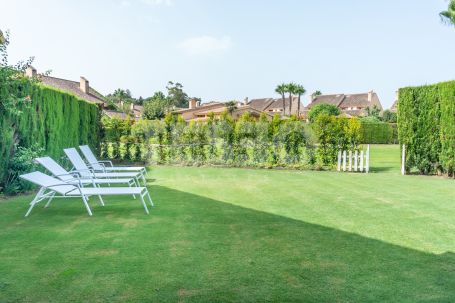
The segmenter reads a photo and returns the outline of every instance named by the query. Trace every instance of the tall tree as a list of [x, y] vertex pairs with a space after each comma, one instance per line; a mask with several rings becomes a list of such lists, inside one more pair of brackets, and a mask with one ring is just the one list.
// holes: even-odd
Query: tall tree
[[292, 112], [292, 98], [294, 93], [295, 95], [296, 85], [296, 84], [292, 82], [287, 84], [286, 85], [286, 91], [289, 95], [289, 116], [291, 116]]
[[455, 27], [455, 0], [450, 0], [447, 10], [440, 13], [440, 16], [444, 23], [445, 22], [447, 24], [454, 25]]
[[282, 99], [283, 115], [284, 117], [285, 113], [285, 101], [286, 85], [285, 83], [281, 83], [283, 84], [279, 84], [275, 89], [275, 92], [281, 95]]
[[164, 117], [170, 108], [170, 104], [168, 99], [161, 91], [157, 91], [153, 96], [148, 98], [144, 100], [144, 107], [142, 115], [143, 118], [151, 120], [164, 118]]
[[301, 96], [306, 93], [306, 89], [302, 86], [303, 85], [297, 84], [295, 88], [294, 93], [298, 95], [297, 114], [299, 117], [300, 115], [301, 97]]
[[183, 90], [183, 85], [179, 83], [175, 83], [171, 81], [169, 81], [167, 86], [166, 87], [166, 88], [168, 92], [168, 98], [170, 102], [173, 106], [183, 108], [187, 108], [189, 103], [189, 97]]

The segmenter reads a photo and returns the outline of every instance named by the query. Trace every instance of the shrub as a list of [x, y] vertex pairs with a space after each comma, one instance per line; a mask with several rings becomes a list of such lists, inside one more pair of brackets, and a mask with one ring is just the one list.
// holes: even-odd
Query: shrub
[[444, 173], [450, 176], [454, 176], [455, 162], [455, 81], [451, 81], [432, 85], [427, 85], [419, 87], [410, 87], [399, 89], [398, 112], [398, 132], [400, 144], [406, 144], [406, 170], [409, 171], [415, 168], [422, 174]]

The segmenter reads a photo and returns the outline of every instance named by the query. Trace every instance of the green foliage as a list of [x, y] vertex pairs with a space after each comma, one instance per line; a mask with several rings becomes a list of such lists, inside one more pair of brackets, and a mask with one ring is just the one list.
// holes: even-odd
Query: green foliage
[[[246, 112], [236, 121], [225, 111], [217, 121], [214, 115], [209, 115], [208, 122], [192, 122], [188, 124], [179, 117], [169, 114], [162, 120], [153, 120], [127, 121], [116, 119], [103, 120], [105, 131], [105, 140], [100, 149], [113, 159], [144, 160], [161, 164], [203, 165], [207, 164], [243, 167], [274, 167], [311, 168], [315, 165], [316, 152], [320, 153], [319, 148], [314, 147], [315, 136], [310, 126], [294, 117], [282, 121], [276, 114], [270, 122], [265, 118], [256, 121]], [[360, 122], [356, 119], [339, 119], [328, 115], [332, 122], [329, 126], [334, 129], [328, 134], [320, 135], [323, 141], [326, 135], [331, 137], [323, 142], [322, 147], [330, 151], [329, 160], [322, 161], [329, 166], [333, 161], [333, 154], [340, 148], [356, 148], [359, 143], [359, 134]]]
[[373, 117], [377, 119], [379, 122], [381, 119], [381, 109], [375, 105], [372, 107], [367, 107], [365, 110], [367, 117]]
[[319, 144], [319, 145], [316, 151], [316, 156], [320, 165], [326, 166], [330, 166], [334, 164], [339, 150], [346, 150], [348, 149], [353, 150], [357, 149], [360, 142], [360, 121], [356, 118], [339, 118], [324, 112], [316, 116], [316, 119], [313, 125]]
[[450, 0], [447, 10], [440, 13], [440, 16], [443, 22], [447, 23], [446, 24], [455, 26], [455, 0]]
[[311, 108], [308, 114], [309, 121], [311, 122], [315, 122], [317, 118], [320, 114], [325, 114], [331, 116], [338, 116], [340, 113], [340, 111], [336, 106], [331, 104], [322, 103], [316, 105]]
[[20, 175], [37, 169], [37, 165], [34, 163], [34, 159], [42, 155], [44, 151], [44, 149], [38, 145], [35, 144], [27, 148], [23, 147], [15, 147], [16, 151], [14, 155], [8, 165], [7, 178], [6, 177], [4, 192], [7, 194], [13, 194], [21, 192], [27, 190], [31, 189], [31, 184], [20, 179], [19, 176]]
[[377, 118], [373, 117], [368, 117], [360, 119], [361, 124], [360, 127], [360, 142], [364, 144], [388, 144], [397, 143], [397, 128], [396, 124], [390, 123], [380, 122]]
[[419, 87], [409, 87], [400, 89], [399, 93], [398, 108], [398, 130], [400, 143], [406, 145], [406, 170], [410, 171], [415, 168], [421, 173], [425, 174], [442, 173], [446, 174], [450, 176], [454, 176], [455, 162], [455, 81], [451, 81], [432, 85], [427, 85]]
[[166, 87], [166, 88], [168, 92], [168, 96], [169, 104], [179, 108], [187, 108], [189, 104], [189, 98], [187, 94], [183, 91], [183, 85], [179, 83], [175, 83], [171, 81], [169, 81], [167, 86]]
[[61, 157], [64, 148], [81, 144], [88, 144], [93, 147], [97, 148], [100, 138], [100, 115], [99, 108], [95, 105], [78, 99], [74, 96], [51, 88], [37, 84], [24, 87], [23, 93], [29, 96], [31, 101], [27, 104], [17, 107], [21, 114], [16, 115], [0, 109], [0, 186], [4, 186], [7, 176], [7, 168], [17, 149], [14, 147], [28, 147], [35, 145], [42, 147], [47, 155], [57, 158]]
[[152, 97], [148, 98], [144, 101], [144, 107], [142, 115], [144, 119], [149, 119], [149, 120], [165, 118], [164, 117], [170, 108], [171, 102], [162, 92], [156, 92]]
[[391, 111], [387, 109], [387, 110], [384, 111], [382, 117], [382, 121], [390, 123], [397, 123], [397, 115], [396, 113]]

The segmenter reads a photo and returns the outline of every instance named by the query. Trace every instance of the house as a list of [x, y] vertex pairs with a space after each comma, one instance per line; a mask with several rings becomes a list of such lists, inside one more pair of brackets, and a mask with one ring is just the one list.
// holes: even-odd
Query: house
[[[249, 102], [247, 97], [244, 102], [251, 107], [261, 112], [264, 112], [273, 115], [281, 115], [279, 116], [289, 115], [289, 109], [290, 101], [289, 97], [285, 97], [285, 107], [283, 108], [283, 98], [265, 98], [253, 99]], [[292, 100], [291, 114], [297, 114], [299, 109], [298, 104], [298, 97], [293, 95]], [[301, 111], [305, 108], [301, 103], [300, 109]]]
[[[26, 76], [31, 77], [38, 77], [42, 84], [43, 84], [74, 95], [80, 99], [96, 104], [102, 109], [102, 114], [110, 118], [128, 119], [129, 115], [123, 112], [107, 109], [107, 102], [103, 95], [90, 86], [89, 82], [86, 78], [81, 76], [79, 82], [40, 74], [38, 74], [36, 69], [30, 65], [26, 70]], [[131, 104], [131, 112], [136, 120], [141, 118], [142, 106]]]
[[[74, 95], [79, 98], [86, 101], [97, 104], [104, 109], [106, 100], [105, 100], [103, 95], [89, 85], [89, 81], [85, 78], [81, 76], [79, 82], [43, 75], [39, 75], [39, 79], [43, 84], [69, 93]], [[31, 66], [26, 69], [26, 76], [31, 77], [38, 77], [37, 70]]]
[[339, 108], [342, 114], [348, 117], [359, 116], [367, 116], [366, 108], [372, 108], [375, 106], [382, 111], [383, 109], [378, 96], [374, 91], [371, 91], [367, 93], [349, 94], [343, 94], [321, 95], [316, 96], [312, 95], [310, 97], [310, 102], [304, 110], [304, 115], [305, 117], [314, 105], [321, 104], [332, 104]]
[[[228, 110], [227, 105], [223, 102], [218, 102], [214, 101], [206, 103], [201, 103], [194, 99], [189, 100], [189, 107], [186, 109], [180, 109], [173, 112], [176, 114], [181, 115], [184, 120], [188, 122], [193, 121], [206, 121], [209, 119], [209, 115], [213, 112], [215, 119], [219, 119], [224, 112]], [[235, 119], [239, 119], [246, 111], [253, 117], [258, 119], [263, 112], [251, 106], [246, 102], [242, 103], [237, 101], [236, 108], [232, 111], [231, 116]], [[272, 120], [272, 115], [265, 113], [268, 120]]]

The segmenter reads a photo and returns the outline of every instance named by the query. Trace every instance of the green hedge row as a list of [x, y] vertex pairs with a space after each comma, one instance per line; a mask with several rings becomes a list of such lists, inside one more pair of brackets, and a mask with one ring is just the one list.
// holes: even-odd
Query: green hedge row
[[361, 121], [360, 134], [360, 142], [364, 144], [395, 144], [398, 142], [397, 125], [392, 123], [378, 122]]
[[28, 104], [21, 109], [22, 113], [16, 116], [0, 110], [0, 186], [2, 188], [8, 174], [9, 164], [15, 151], [15, 146], [29, 147], [35, 145], [42, 147], [47, 155], [58, 158], [62, 156], [63, 148], [76, 146], [82, 143], [97, 147], [100, 140], [100, 112], [98, 106], [81, 100], [72, 95], [41, 85], [34, 85], [27, 88], [21, 88], [27, 90], [31, 100]]
[[420, 173], [427, 174], [442, 173], [450, 176], [454, 176], [455, 166], [455, 81], [450, 81], [436, 84], [417, 87], [410, 87], [399, 89], [398, 112], [398, 130], [400, 143], [406, 145], [406, 170], [410, 171], [416, 168]]

